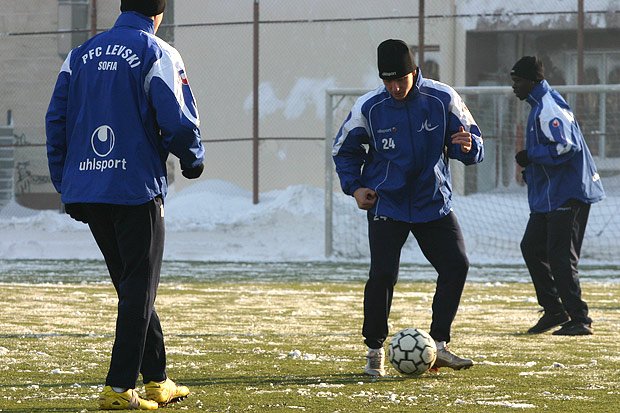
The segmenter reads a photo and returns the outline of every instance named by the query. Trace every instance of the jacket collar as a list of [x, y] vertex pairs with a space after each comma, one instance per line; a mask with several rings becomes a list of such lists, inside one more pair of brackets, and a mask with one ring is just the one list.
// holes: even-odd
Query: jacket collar
[[122, 27], [127, 27], [136, 29], [144, 31], [154, 35], [154, 21], [150, 18], [140, 13], [132, 11], [128, 11], [120, 14], [114, 25], [115, 28]]
[[548, 93], [551, 88], [548, 82], [544, 79], [537, 84], [536, 84], [530, 92], [526, 100], [531, 106], [537, 105], [545, 94]]
[[414, 80], [414, 84], [411, 90], [407, 96], [406, 100], [411, 100], [415, 98], [419, 95], [420, 90], [420, 86], [424, 78], [423, 77], [420, 67], [418, 67], [417, 70], [417, 75], [416, 75]]

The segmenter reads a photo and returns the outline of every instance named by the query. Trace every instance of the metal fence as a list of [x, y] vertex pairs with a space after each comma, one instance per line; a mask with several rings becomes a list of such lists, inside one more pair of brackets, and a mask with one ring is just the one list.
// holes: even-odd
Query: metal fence
[[[314, 12], [312, 5], [296, 6], [287, 0], [261, 1], [259, 57], [260, 106], [258, 138], [253, 137], [253, 1], [233, 2], [202, 2], [206, 6], [189, 15], [182, 2], [169, 1], [169, 12], [175, 16], [167, 20], [158, 34], [175, 45], [184, 58], [189, 78], [198, 103], [206, 152], [206, 168], [201, 180], [224, 180], [245, 189], [252, 189], [253, 181], [258, 179], [260, 193], [299, 184], [323, 187], [323, 167], [324, 89], [343, 83], [364, 86], [379, 79], [366, 80], [342, 67], [342, 57], [365, 70], [374, 67], [374, 49], [378, 41], [392, 33], [396, 26], [401, 33], [415, 33], [413, 14], [418, 8], [403, 1], [395, 2], [403, 13], [398, 19], [391, 15], [393, 9], [379, 10], [370, 2], [360, 3], [353, 16], [333, 17], [333, 7]], [[70, 47], [92, 35], [93, 29], [61, 28], [62, 24], [83, 23], [88, 20], [74, 18], [76, 13], [83, 13], [89, 2], [84, 0], [23, 0], [12, 4], [0, 13], [0, 77], [0, 123], [3, 127], [0, 185], [6, 190], [0, 199], [0, 207], [13, 199], [18, 205], [31, 209], [59, 209], [61, 205], [48, 177], [45, 145], [44, 117], [58, 71]], [[99, 1], [96, 33], [112, 26], [118, 14], [118, 2]], [[175, 160], [169, 161], [171, 187], [179, 190], [189, 183], [175, 176]], [[325, 49], [334, 34], [344, 36], [340, 43]], [[258, 168], [254, 170], [253, 147], [258, 140]], [[2, 22], [6, 22], [10, 30], [3, 32]], [[10, 113], [6, 123], [1, 118]], [[368, 62], [360, 66], [353, 62]]]
[[[288, 0], [190, 1], [167, 0], [169, 7], [159, 34], [181, 51], [199, 108], [206, 151], [206, 168], [201, 180], [224, 180], [249, 191], [257, 179], [260, 193], [296, 185], [325, 186], [325, 111], [325, 90], [346, 87], [369, 90], [380, 84], [376, 68], [376, 46], [386, 38], [406, 39], [418, 59], [420, 19], [417, 2], [408, 0], [360, 0], [354, 4], [344, 0], [297, 2]], [[93, 17], [92, 0], [22, 0], [4, 3], [0, 15], [0, 141], [0, 206], [11, 200], [28, 209], [60, 208], [60, 201], [49, 180], [45, 149], [44, 117], [57, 73], [69, 48], [89, 36], [112, 26], [118, 14], [118, 1], [98, 1], [98, 13]], [[509, 84], [507, 65], [522, 54], [546, 53], [562, 70], [565, 82], [574, 80], [575, 47], [566, 38], [575, 34], [577, 13], [573, 8], [542, 10], [547, 5], [523, 6], [516, 12], [509, 11], [514, 1], [466, 1], [426, 2], [424, 62], [419, 62], [425, 76], [454, 85], [496, 83]], [[586, 52], [586, 71], [590, 82], [611, 83], [620, 68], [620, 51], [616, 43], [617, 26], [611, 18], [607, 26], [585, 37], [593, 49]], [[618, 150], [609, 140], [610, 129], [590, 128], [590, 117], [584, 117], [581, 125], [599, 132], [591, 149], [612, 158]], [[254, 169], [253, 137], [254, 75], [258, 77], [258, 169]], [[496, 147], [497, 152], [506, 153], [494, 179], [511, 183], [508, 147]], [[587, 14], [592, 21], [607, 16], [617, 16], [618, 12], [598, 6]], [[175, 176], [175, 160], [169, 160], [172, 189], [181, 190], [188, 182]], [[484, 104], [476, 119], [486, 126], [485, 116], [493, 117], [495, 106]], [[256, 3], [260, 4], [258, 39], [254, 38]], [[258, 73], [253, 70], [255, 49], [258, 53]], [[538, 29], [532, 25], [532, 16], [539, 18]], [[480, 186], [491, 184], [482, 178], [478, 178]], [[497, 4], [497, 10], [490, 10], [485, 4]], [[499, 50], [493, 56], [487, 46]]]
[[[478, 262], [504, 262], [521, 260], [519, 244], [529, 215], [526, 188], [521, 177], [521, 168], [515, 163], [514, 154], [524, 147], [525, 129], [529, 105], [518, 100], [509, 87], [461, 87], [456, 89], [462, 96], [483, 133], [486, 157], [482, 163], [465, 167], [458, 162], [452, 162], [455, 212], [459, 218], [472, 259]], [[581, 257], [598, 263], [615, 262], [620, 245], [619, 237], [620, 229], [620, 195], [620, 137], [620, 84], [604, 85], [556, 86], [574, 109], [587, 143], [594, 157], [608, 197], [592, 207]], [[361, 258], [368, 254], [365, 212], [358, 210], [352, 199], [341, 194], [331, 160], [331, 148], [334, 136], [355, 100], [367, 90], [329, 90], [326, 94], [327, 119], [326, 127], [325, 242], [326, 256], [349, 258]], [[403, 249], [404, 259], [423, 260], [418, 249], [411, 245]], [[416, 242], [410, 238], [409, 245]]]

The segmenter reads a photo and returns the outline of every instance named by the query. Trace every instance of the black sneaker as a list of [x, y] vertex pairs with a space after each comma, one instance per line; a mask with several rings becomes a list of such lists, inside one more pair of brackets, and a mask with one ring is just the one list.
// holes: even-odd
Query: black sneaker
[[543, 316], [539, 320], [536, 324], [527, 331], [528, 334], [537, 334], [545, 332], [555, 327], [562, 325], [568, 321], [569, 321], [569, 315], [564, 311], [556, 313], [552, 313], [544, 312]]
[[466, 358], [462, 358], [453, 353], [445, 345], [444, 348], [437, 350], [436, 360], [432, 368], [437, 369], [443, 367], [447, 367], [451, 368], [455, 370], [467, 369], [473, 366], [473, 360]]
[[571, 321], [566, 323], [558, 330], [553, 332], [552, 335], [573, 336], [593, 335], [593, 332], [591, 324], [587, 324], [582, 322], [576, 321]]

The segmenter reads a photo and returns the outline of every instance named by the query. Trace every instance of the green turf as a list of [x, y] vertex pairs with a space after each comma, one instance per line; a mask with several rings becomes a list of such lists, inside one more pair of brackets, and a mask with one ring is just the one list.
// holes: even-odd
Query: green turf
[[[620, 283], [583, 281], [584, 297], [590, 305], [595, 333], [592, 337], [556, 337], [549, 333], [533, 336], [522, 334], [538, 317], [530, 283], [468, 283], [453, 328], [452, 349], [459, 354], [473, 358], [477, 365], [466, 371], [442, 370], [415, 378], [400, 376], [390, 366], [388, 377], [376, 380], [361, 375], [365, 349], [360, 337], [363, 281], [283, 282], [228, 282], [192, 280], [162, 283], [156, 305], [165, 330], [170, 377], [189, 386], [192, 393], [185, 401], [166, 407], [166, 411], [213, 412], [483, 412], [620, 412]], [[0, 412], [81, 412], [97, 410], [97, 400], [107, 369], [114, 330], [116, 298], [109, 283], [59, 284], [23, 284], [0, 283], [0, 402]], [[390, 320], [392, 333], [404, 327], [419, 327], [428, 330], [434, 285], [430, 282], [406, 282], [398, 283]]]

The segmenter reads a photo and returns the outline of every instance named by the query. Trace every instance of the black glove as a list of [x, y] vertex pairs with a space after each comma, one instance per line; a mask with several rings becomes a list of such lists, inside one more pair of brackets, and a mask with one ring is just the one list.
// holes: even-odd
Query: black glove
[[521, 150], [515, 155], [515, 159], [516, 161], [520, 166], [525, 168], [527, 166], [531, 163], [528, 157], [527, 150]]
[[199, 177], [202, 173], [204, 169], [204, 163], [203, 165], [202, 163], [197, 166], [193, 168], [185, 168], [184, 170], [182, 166], [182, 174], [185, 178], [190, 179], [195, 179]]
[[72, 218], [77, 221], [84, 223], [88, 223], [87, 215], [82, 204], [78, 203], [71, 203], [64, 205], [65, 212]]

